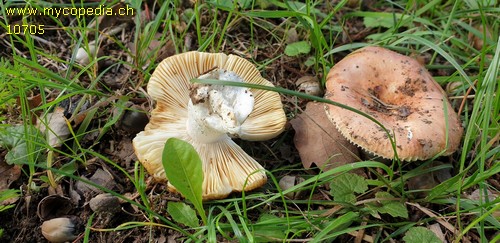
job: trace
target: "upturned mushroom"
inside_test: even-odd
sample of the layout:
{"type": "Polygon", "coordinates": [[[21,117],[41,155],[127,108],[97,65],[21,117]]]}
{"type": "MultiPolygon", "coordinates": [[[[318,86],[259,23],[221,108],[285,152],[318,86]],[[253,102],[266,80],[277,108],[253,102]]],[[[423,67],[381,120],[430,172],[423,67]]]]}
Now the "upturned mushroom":
{"type": "MultiPolygon", "coordinates": [[[[189,52],[169,57],[162,61],[154,72],[147,86],[148,93],[156,103],[149,122],[144,131],[140,132],[133,140],[134,149],[139,160],[150,174],[158,181],[167,181],[166,175],[162,165],[162,150],[167,139],[173,137],[179,138],[192,144],[202,160],[204,176],[202,196],[204,200],[224,198],[234,191],[252,190],[263,185],[267,180],[262,166],[240,148],[231,138],[235,137],[252,141],[261,141],[275,137],[283,131],[286,120],[280,97],[277,93],[262,90],[228,86],[192,84],[190,80],[194,78],[203,79],[215,79],[272,86],[272,83],[263,78],[253,64],[239,56],[198,52],[189,52]]],[[[175,191],[174,187],[169,184],[169,190],[175,191]]]]}
{"type": "MultiPolygon", "coordinates": [[[[414,59],[380,47],[365,47],[350,54],[334,66],[330,71],[327,77],[325,98],[350,106],[372,116],[382,124],[389,132],[395,142],[398,156],[401,160],[409,161],[429,159],[437,155],[449,155],[457,150],[460,143],[463,130],[458,116],[451,106],[441,86],[436,82],[425,68],[414,59]]],[[[327,114],[341,133],[353,143],[367,151],[384,158],[394,159],[394,151],[387,133],[379,126],[365,117],[358,114],[334,105],[326,105],[327,114]]]]}

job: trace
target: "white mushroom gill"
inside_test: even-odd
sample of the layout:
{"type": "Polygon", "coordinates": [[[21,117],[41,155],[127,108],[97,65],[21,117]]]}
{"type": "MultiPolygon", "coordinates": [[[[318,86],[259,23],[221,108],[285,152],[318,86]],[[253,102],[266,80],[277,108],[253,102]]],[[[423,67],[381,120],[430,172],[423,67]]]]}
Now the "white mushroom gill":
{"type": "MultiPolygon", "coordinates": [[[[216,142],[224,138],[228,135],[231,137],[239,137],[241,130],[241,126],[253,110],[254,106],[254,98],[252,93],[248,88],[240,87],[216,85],[204,85],[198,84],[191,87],[190,98],[188,105],[188,112],[187,129],[188,133],[193,140],[200,143],[209,143],[216,142]]],[[[216,79],[226,81],[244,82],[244,80],[234,72],[221,69],[215,69],[197,78],[202,79],[216,79]]]]}

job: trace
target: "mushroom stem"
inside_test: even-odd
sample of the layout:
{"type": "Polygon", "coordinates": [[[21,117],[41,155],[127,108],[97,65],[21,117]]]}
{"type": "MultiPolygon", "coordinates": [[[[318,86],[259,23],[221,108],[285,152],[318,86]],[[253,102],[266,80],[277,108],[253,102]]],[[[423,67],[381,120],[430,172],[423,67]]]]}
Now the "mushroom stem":
{"type": "MultiPolygon", "coordinates": [[[[195,142],[209,143],[216,142],[228,136],[237,137],[241,134],[241,125],[247,118],[253,109],[254,103],[253,95],[248,88],[216,85],[202,85],[198,84],[193,86],[190,92],[190,99],[188,105],[188,122],[187,120],[188,133],[195,142]]],[[[243,79],[233,72],[220,69],[214,69],[207,73],[200,76],[199,79],[217,79],[229,81],[243,82],[243,79]]]]}

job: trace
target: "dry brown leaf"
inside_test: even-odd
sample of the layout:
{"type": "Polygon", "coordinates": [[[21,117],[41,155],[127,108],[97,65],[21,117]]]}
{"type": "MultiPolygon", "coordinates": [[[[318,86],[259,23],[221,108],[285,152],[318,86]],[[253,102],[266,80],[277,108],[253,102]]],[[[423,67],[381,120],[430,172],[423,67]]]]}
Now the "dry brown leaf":
{"type": "MultiPolygon", "coordinates": [[[[475,49],[480,50],[482,49],[484,45],[484,41],[481,35],[481,37],[480,37],[473,34],[473,32],[469,32],[468,37],[469,41],[475,49]]],[[[485,29],[484,26],[480,25],[475,26],[473,27],[482,34],[484,33],[486,36],[486,38],[491,39],[492,37],[491,30],[488,28],[485,29]]]]}
{"type": "MultiPolygon", "coordinates": [[[[9,189],[10,184],[20,178],[21,173],[21,169],[22,168],[17,165],[9,165],[2,159],[0,159],[0,192],[9,189]]],[[[7,205],[15,203],[18,199],[18,197],[14,197],[16,198],[10,198],[6,200],[0,201],[0,205],[7,205]]]]}
{"type": "Polygon", "coordinates": [[[39,121],[38,125],[41,132],[46,134],[46,139],[48,143],[51,147],[60,147],[63,143],[70,135],[70,129],[69,131],[67,120],[64,115],[64,108],[56,107],[52,113],[48,113],[45,117],[44,121],[39,121]]]}
{"type": "MultiPolygon", "coordinates": [[[[464,195],[469,199],[478,202],[478,204],[481,200],[483,203],[487,201],[486,200],[490,202],[496,200],[499,196],[500,198],[500,194],[488,189],[486,192],[486,193],[480,189],[477,189],[468,195],[464,195]],[[481,199],[482,197],[482,201],[481,199]]],[[[493,217],[498,218],[500,219],[500,210],[497,210],[492,213],[492,215],[493,217]]]]}
{"type": "Polygon", "coordinates": [[[286,43],[288,44],[296,42],[300,40],[297,32],[296,28],[291,28],[286,31],[286,43]]]}
{"type": "MultiPolygon", "coordinates": [[[[439,224],[451,232],[451,234],[455,234],[459,232],[452,224],[448,222],[449,219],[440,215],[438,215],[431,210],[425,207],[424,207],[417,203],[406,202],[406,204],[415,207],[421,211],[428,216],[435,219],[439,224]]],[[[471,242],[464,238],[462,242],[471,242]]]]}
{"type": "MultiPolygon", "coordinates": [[[[40,94],[36,94],[38,95],[35,95],[28,97],[27,98],[29,110],[31,110],[40,106],[42,102],[42,98],[40,94]]],[[[41,113],[40,111],[36,111],[31,113],[31,122],[32,122],[36,121],[36,117],[41,113]]],[[[20,97],[17,97],[16,100],[18,106],[21,106],[22,102],[20,97]]]]}
{"type": "Polygon", "coordinates": [[[309,169],[313,163],[320,168],[325,170],[329,170],[339,166],[358,161],[359,155],[357,147],[347,141],[340,133],[327,117],[324,108],[324,103],[309,102],[306,107],[305,111],[290,121],[295,131],[294,143],[300,155],[304,168],[309,169]]]}
{"type": "Polygon", "coordinates": [[[428,226],[427,228],[431,231],[444,243],[446,243],[447,242],[443,231],[438,223],[434,223],[434,224],[428,226]]]}

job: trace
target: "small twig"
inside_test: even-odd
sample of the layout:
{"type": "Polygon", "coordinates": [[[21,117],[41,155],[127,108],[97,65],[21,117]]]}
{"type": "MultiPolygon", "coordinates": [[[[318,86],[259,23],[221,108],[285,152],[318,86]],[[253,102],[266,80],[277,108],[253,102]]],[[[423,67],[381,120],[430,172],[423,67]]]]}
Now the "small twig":
{"type": "MultiPolygon", "coordinates": [[[[363,228],[364,229],[360,229],[355,236],[355,243],[360,243],[364,240],[369,242],[373,242],[373,238],[370,239],[370,236],[365,235],[365,229],[363,228]],[[368,238],[370,240],[368,240],[364,238],[368,238]]],[[[363,218],[363,223],[362,221],[361,226],[366,226],[368,218],[366,216],[364,217],[363,218]]],[[[352,233],[354,233],[353,231],[352,233]]]]}
{"type": "Polygon", "coordinates": [[[337,205],[332,208],[328,210],[322,214],[320,215],[323,217],[329,217],[342,209],[343,209],[343,206],[341,205],[337,205]]]}
{"type": "Polygon", "coordinates": [[[32,38],[38,41],[47,45],[55,48],[58,47],[56,44],[50,41],[44,39],[40,37],[35,35],[31,35],[31,39],[32,38]]]}
{"type": "Polygon", "coordinates": [[[111,39],[111,35],[112,36],[116,34],[117,34],[125,29],[127,25],[127,23],[124,23],[112,28],[103,32],[99,37],[99,42],[103,40],[105,38],[111,39]]]}
{"type": "Polygon", "coordinates": [[[323,230],[322,229],[312,223],[309,219],[300,208],[298,205],[292,202],[295,207],[300,213],[303,217],[307,223],[308,223],[317,230],[319,231],[323,230]]]}
{"type": "MultiPolygon", "coordinates": [[[[359,242],[361,242],[361,240],[363,240],[367,242],[371,242],[370,243],[374,242],[374,240],[372,236],[368,235],[367,235],[363,233],[363,237],[362,238],[361,237],[359,242]]],[[[358,236],[360,232],[364,232],[364,230],[359,230],[361,231],[353,231],[348,233],[349,235],[357,237],[358,236]]]]}
{"type": "Polygon", "coordinates": [[[457,114],[461,114],[465,105],[465,103],[467,99],[468,95],[469,95],[473,88],[474,87],[475,87],[478,81],[477,79],[476,79],[473,84],[474,85],[470,86],[463,98],[459,109],[457,114]]]}
{"type": "Polygon", "coordinates": [[[47,176],[49,181],[50,186],[55,189],[57,187],[57,183],[56,182],[53,174],[50,168],[52,168],[53,159],[54,151],[52,150],[48,150],[47,159],[47,168],[48,168],[47,172],[47,176]]]}
{"type": "Polygon", "coordinates": [[[18,49],[16,47],[11,45],[11,43],[6,40],[3,40],[7,46],[8,46],[14,50],[15,50],[16,53],[20,56],[26,59],[27,59],[27,56],[24,54],[18,49]]]}
{"type": "Polygon", "coordinates": [[[451,100],[454,99],[470,99],[475,98],[475,95],[468,95],[466,96],[463,95],[459,96],[452,96],[447,98],[451,100]]]}
{"type": "Polygon", "coordinates": [[[447,229],[454,234],[458,233],[459,231],[452,225],[434,213],[430,210],[421,206],[420,204],[407,202],[405,203],[409,205],[415,207],[427,215],[432,218],[435,218],[437,222],[443,226],[447,229]]]}
{"type": "Polygon", "coordinates": [[[371,199],[367,199],[356,202],[355,205],[356,206],[369,203],[371,202],[388,201],[399,201],[402,199],[396,198],[369,198],[371,199]]]}

